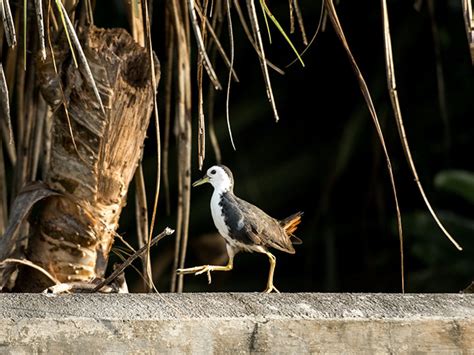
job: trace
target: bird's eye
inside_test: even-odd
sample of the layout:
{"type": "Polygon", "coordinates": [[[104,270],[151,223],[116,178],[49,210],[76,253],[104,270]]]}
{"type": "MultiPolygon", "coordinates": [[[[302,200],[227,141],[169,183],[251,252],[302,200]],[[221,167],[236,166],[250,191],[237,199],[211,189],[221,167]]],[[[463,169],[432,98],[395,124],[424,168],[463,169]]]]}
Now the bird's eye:
{"type": "Polygon", "coordinates": [[[216,174],[216,170],[212,170],[210,173],[211,175],[215,175],[216,174]]]}

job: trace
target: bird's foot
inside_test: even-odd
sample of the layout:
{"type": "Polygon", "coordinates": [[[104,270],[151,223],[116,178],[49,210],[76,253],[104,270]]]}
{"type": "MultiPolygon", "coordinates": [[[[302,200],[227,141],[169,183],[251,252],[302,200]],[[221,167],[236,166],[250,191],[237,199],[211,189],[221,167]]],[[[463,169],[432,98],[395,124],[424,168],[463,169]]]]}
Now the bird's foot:
{"type": "Polygon", "coordinates": [[[199,275],[207,272],[208,282],[210,285],[212,281],[211,276],[211,271],[213,271],[218,267],[211,265],[201,265],[203,266],[198,266],[189,268],[181,269],[177,269],[177,274],[190,274],[199,275]]]}
{"type": "Polygon", "coordinates": [[[270,285],[268,285],[266,289],[262,292],[265,293],[271,293],[273,291],[277,292],[275,293],[280,293],[280,291],[272,284],[270,285]]]}

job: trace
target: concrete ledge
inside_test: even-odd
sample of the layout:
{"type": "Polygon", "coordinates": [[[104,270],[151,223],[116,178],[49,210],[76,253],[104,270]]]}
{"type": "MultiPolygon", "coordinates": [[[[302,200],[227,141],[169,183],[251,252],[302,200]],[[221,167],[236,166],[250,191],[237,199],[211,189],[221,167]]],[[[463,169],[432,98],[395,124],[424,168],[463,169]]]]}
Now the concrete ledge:
{"type": "Polygon", "coordinates": [[[209,294],[171,294],[135,295],[131,294],[50,296],[38,294],[0,294],[0,353],[183,353],[243,353],[258,352],[303,354],[312,352],[351,353],[375,353],[425,352],[474,353],[474,295],[466,294],[277,294],[209,294]]]}

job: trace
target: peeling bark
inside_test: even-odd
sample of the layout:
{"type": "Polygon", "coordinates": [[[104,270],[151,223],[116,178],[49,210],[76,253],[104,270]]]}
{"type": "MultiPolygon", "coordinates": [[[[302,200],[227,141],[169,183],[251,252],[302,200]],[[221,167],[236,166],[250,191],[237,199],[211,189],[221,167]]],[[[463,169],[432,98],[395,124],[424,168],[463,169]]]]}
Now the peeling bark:
{"type": "MultiPolygon", "coordinates": [[[[54,50],[60,77],[54,72],[51,54],[45,62],[37,61],[40,86],[44,97],[53,110],[49,168],[44,178],[51,189],[60,193],[45,200],[34,222],[26,255],[29,260],[44,268],[61,282],[89,281],[95,278],[104,276],[121,210],[125,204],[128,187],[142,154],[143,145],[152,109],[154,90],[151,82],[149,58],[145,49],[136,44],[128,33],[121,29],[105,30],[92,27],[82,30],[80,36],[82,45],[98,88],[106,112],[104,116],[92,90],[84,78],[81,68],[77,69],[64,50],[54,50]],[[63,107],[66,102],[67,112],[63,107]]],[[[51,286],[50,281],[40,277],[37,273],[26,270],[18,275],[17,288],[22,291],[38,291],[51,286]]]]}

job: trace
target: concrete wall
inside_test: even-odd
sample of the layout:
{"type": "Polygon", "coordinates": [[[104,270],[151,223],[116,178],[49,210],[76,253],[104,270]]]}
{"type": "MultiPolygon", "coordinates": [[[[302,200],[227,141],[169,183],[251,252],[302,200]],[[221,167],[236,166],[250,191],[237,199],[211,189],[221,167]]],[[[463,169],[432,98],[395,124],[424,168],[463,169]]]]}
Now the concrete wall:
{"type": "Polygon", "coordinates": [[[81,295],[50,296],[38,294],[0,294],[0,353],[24,354],[37,353],[74,353],[78,354],[101,353],[182,353],[205,354],[237,353],[242,354],[257,352],[302,354],[318,352],[345,353],[386,353],[417,352],[474,353],[474,294],[418,294],[408,295],[390,294],[231,294],[207,293],[209,294],[81,295]]]}

